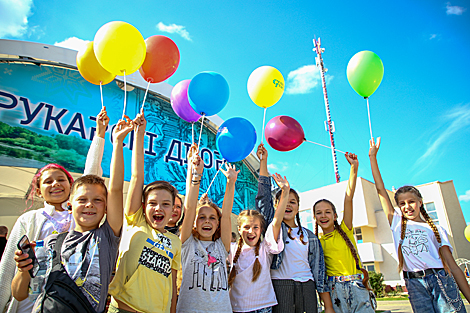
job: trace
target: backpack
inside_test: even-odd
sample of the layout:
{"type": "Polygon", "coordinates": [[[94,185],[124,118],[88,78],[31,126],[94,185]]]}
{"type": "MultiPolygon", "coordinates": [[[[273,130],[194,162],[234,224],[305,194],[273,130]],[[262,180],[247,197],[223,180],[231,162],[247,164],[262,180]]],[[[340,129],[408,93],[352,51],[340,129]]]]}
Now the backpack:
{"type": "Polygon", "coordinates": [[[67,273],[61,261],[60,250],[68,232],[65,232],[58,235],[53,251],[52,268],[47,280],[45,288],[40,300],[40,308],[39,312],[44,313],[96,313],[96,312],[83,293],[67,273]]]}

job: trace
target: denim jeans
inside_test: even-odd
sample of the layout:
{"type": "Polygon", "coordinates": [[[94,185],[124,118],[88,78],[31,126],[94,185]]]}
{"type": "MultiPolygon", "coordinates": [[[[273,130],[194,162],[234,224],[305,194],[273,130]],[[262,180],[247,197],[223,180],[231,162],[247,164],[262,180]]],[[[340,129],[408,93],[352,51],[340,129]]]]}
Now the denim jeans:
{"type": "Polygon", "coordinates": [[[371,313],[375,312],[371,304],[369,296],[369,292],[364,286],[361,281],[353,280],[355,281],[347,281],[341,282],[329,281],[329,286],[331,289],[330,296],[331,294],[331,299],[335,313],[349,313],[353,312],[360,313],[371,313]]]}
{"type": "Polygon", "coordinates": [[[441,270],[434,274],[418,278],[405,279],[405,283],[408,290],[409,298],[413,311],[419,313],[423,312],[430,313],[434,312],[438,313],[459,312],[467,312],[460,296],[459,290],[452,276],[447,274],[444,270],[441,270]]]}

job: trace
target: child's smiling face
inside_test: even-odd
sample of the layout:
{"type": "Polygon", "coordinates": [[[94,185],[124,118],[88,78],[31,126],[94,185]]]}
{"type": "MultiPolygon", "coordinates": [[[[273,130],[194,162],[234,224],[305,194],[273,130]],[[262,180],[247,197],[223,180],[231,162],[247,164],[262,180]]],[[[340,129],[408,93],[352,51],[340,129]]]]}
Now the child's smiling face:
{"type": "Polygon", "coordinates": [[[61,170],[56,168],[52,168],[45,171],[41,174],[39,186],[37,190],[37,195],[42,197],[47,203],[52,204],[59,204],[65,202],[69,197],[70,193],[71,185],[66,174],[61,170]]]}
{"type": "Polygon", "coordinates": [[[418,196],[411,192],[406,192],[398,195],[397,200],[397,204],[401,211],[404,217],[410,220],[421,221],[420,213],[420,209],[422,205],[422,200],[418,196]]]}
{"type": "Polygon", "coordinates": [[[168,191],[164,189],[152,189],[148,194],[146,199],[145,208],[145,217],[147,222],[152,228],[157,230],[161,232],[165,232],[164,228],[167,224],[172,215],[173,207],[173,201],[172,194],[168,191]]]}
{"type": "Polygon", "coordinates": [[[202,206],[198,211],[196,219],[196,230],[199,235],[199,239],[203,241],[212,241],[213,235],[217,230],[219,226],[219,220],[217,212],[215,211],[216,209],[209,206],[202,206]]]}
{"type": "Polygon", "coordinates": [[[238,230],[245,244],[252,247],[256,246],[260,238],[261,234],[261,223],[259,219],[260,218],[251,217],[248,217],[244,218],[243,222],[239,227],[238,225],[238,230]]]}
{"type": "Polygon", "coordinates": [[[316,204],[314,208],[314,216],[317,223],[322,229],[325,234],[330,232],[334,230],[334,221],[336,220],[337,216],[334,210],[331,205],[331,204],[325,201],[321,201],[316,204]]]}
{"type": "Polygon", "coordinates": [[[106,211],[106,191],[102,185],[94,184],[83,184],[78,186],[71,198],[69,203],[72,207],[72,213],[76,224],[75,231],[83,232],[98,228],[101,221],[106,211]]]}

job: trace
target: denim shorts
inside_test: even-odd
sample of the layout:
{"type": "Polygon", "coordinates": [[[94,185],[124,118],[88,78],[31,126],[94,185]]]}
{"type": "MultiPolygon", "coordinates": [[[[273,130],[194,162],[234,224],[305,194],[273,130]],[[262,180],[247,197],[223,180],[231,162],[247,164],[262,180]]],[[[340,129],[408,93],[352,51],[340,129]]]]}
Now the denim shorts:
{"type": "Polygon", "coordinates": [[[371,313],[375,312],[375,311],[371,303],[369,292],[364,286],[361,281],[357,280],[347,281],[340,282],[336,281],[329,281],[329,286],[332,290],[330,293],[333,306],[335,313],[348,313],[352,312],[361,313],[371,313]]]}
{"type": "Polygon", "coordinates": [[[415,312],[425,312],[429,313],[434,312],[438,313],[459,312],[467,312],[460,296],[459,290],[452,276],[446,273],[444,269],[437,272],[437,273],[418,278],[405,279],[405,283],[408,291],[409,299],[414,313],[415,312]]]}

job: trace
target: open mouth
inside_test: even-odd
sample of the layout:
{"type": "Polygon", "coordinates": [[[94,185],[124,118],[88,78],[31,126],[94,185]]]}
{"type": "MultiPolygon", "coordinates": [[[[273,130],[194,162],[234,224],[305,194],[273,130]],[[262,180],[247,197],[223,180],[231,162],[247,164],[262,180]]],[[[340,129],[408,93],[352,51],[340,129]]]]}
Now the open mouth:
{"type": "Polygon", "coordinates": [[[91,216],[97,214],[94,212],[82,212],[83,215],[86,215],[91,216]]]}
{"type": "Polygon", "coordinates": [[[211,231],[212,229],[212,227],[210,226],[203,226],[202,229],[204,231],[211,231]]]}
{"type": "Polygon", "coordinates": [[[292,209],[288,208],[286,208],[285,213],[292,213],[292,209]]]}
{"type": "Polygon", "coordinates": [[[320,224],[327,224],[329,221],[330,220],[320,220],[320,224]]]}
{"type": "Polygon", "coordinates": [[[52,190],[51,189],[50,194],[55,195],[63,193],[64,192],[61,188],[61,190],[52,190]]]}
{"type": "Polygon", "coordinates": [[[158,223],[162,222],[164,218],[164,215],[160,214],[154,214],[153,217],[154,220],[158,223]]]}
{"type": "Polygon", "coordinates": [[[247,236],[248,241],[250,241],[250,242],[255,240],[256,238],[256,236],[247,236]]]}

